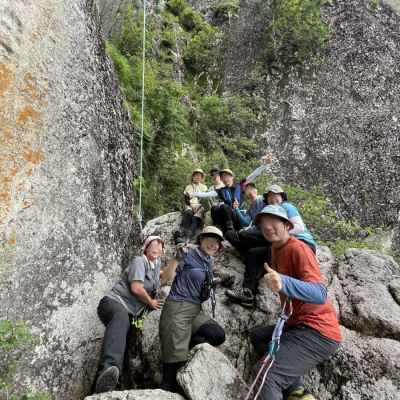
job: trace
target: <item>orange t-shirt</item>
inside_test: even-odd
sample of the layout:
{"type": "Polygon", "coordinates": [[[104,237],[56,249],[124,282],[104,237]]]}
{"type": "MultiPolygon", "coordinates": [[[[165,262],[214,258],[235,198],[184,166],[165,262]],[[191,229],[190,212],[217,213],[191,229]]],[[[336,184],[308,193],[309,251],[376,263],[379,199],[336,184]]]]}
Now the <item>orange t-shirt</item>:
{"type": "MultiPolygon", "coordinates": [[[[324,279],[321,273],[319,265],[313,252],[305,243],[298,240],[296,238],[290,237],[286,244],[278,249],[272,248],[272,268],[281,274],[306,282],[320,283],[324,283],[324,279]]],[[[339,342],[342,340],[340,329],[336,313],[331,301],[327,299],[325,304],[321,305],[306,303],[296,299],[292,299],[293,313],[288,322],[288,326],[292,325],[304,324],[316,330],[326,337],[339,342]]]]}

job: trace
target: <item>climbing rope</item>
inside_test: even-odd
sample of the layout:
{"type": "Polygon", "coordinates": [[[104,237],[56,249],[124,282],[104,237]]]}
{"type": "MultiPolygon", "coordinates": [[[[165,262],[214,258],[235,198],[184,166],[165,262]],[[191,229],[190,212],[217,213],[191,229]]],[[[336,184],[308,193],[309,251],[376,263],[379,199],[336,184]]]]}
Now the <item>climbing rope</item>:
{"type": "Polygon", "coordinates": [[[280,315],[273,331],[272,338],[269,344],[268,352],[262,361],[258,372],[250,388],[245,400],[251,400],[251,395],[255,392],[253,400],[257,400],[260,394],[264,384],[269,371],[271,368],[275,360],[277,351],[279,350],[280,340],[285,322],[289,319],[292,314],[293,309],[292,307],[292,303],[290,299],[286,299],[282,308],[280,315]]]}
{"type": "Polygon", "coordinates": [[[143,39],[142,46],[142,82],[141,105],[141,124],[140,147],[140,159],[139,182],[139,203],[138,218],[141,231],[142,229],[142,219],[143,221],[142,212],[142,192],[143,170],[143,147],[144,125],[144,119],[145,97],[145,62],[146,40],[146,0],[143,0],[143,31],[142,35],[143,39]]]}

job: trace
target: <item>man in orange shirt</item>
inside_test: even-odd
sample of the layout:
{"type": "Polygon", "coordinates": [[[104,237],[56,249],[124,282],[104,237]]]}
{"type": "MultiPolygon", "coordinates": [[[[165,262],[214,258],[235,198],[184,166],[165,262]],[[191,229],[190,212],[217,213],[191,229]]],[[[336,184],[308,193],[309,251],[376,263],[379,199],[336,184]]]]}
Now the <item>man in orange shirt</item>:
{"type": "MultiPolygon", "coordinates": [[[[255,221],[266,240],[272,243],[272,265],[265,264],[266,273],[264,279],[268,287],[280,296],[282,305],[285,299],[291,299],[293,312],[287,323],[281,338],[280,347],[276,355],[276,359],[267,376],[262,392],[261,398],[265,400],[297,399],[308,400],[315,399],[312,395],[305,392],[303,385],[302,378],[307,371],[323,361],[329,359],[338,349],[341,339],[340,329],[335,310],[331,302],[327,297],[327,290],[317,261],[311,249],[304,243],[289,235],[289,231],[293,228],[285,209],[278,205],[269,205],[258,214],[255,221]]],[[[256,327],[251,333],[251,340],[258,355],[265,355],[274,327],[256,327]]]]}

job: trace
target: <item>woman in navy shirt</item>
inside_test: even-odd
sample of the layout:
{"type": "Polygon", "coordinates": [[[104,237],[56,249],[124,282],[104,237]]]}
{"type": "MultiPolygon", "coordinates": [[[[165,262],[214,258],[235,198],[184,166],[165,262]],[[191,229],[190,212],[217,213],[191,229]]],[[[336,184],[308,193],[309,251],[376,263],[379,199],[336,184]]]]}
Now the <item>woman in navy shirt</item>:
{"type": "Polygon", "coordinates": [[[176,374],[179,368],[184,365],[188,358],[189,349],[198,344],[206,342],[214,346],[221,345],[225,340],[225,333],[222,327],[206,313],[202,309],[202,304],[210,298],[213,285],[213,256],[220,250],[223,237],[222,233],[217,227],[211,226],[204,228],[198,239],[198,246],[187,251],[183,258],[179,263],[170,293],[162,310],[159,329],[163,367],[163,376],[161,388],[168,391],[175,392],[179,391],[176,379],[176,374]]]}

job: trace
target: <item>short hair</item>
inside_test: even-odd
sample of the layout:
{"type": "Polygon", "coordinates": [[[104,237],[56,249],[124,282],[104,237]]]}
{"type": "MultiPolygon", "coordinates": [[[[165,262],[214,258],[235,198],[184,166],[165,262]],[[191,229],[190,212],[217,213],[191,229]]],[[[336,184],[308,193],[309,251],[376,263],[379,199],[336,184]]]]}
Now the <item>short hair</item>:
{"type": "Polygon", "coordinates": [[[245,184],[244,189],[245,190],[248,188],[256,189],[256,185],[252,182],[249,182],[245,184]]]}

